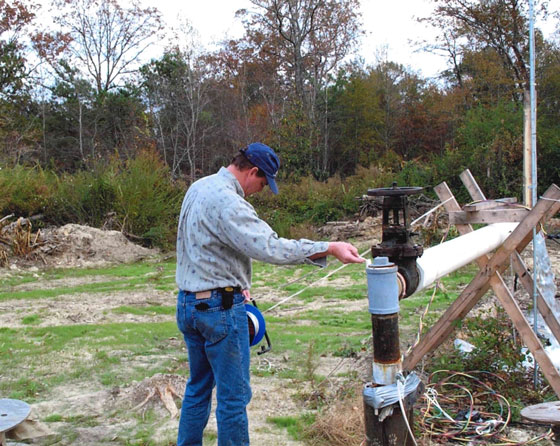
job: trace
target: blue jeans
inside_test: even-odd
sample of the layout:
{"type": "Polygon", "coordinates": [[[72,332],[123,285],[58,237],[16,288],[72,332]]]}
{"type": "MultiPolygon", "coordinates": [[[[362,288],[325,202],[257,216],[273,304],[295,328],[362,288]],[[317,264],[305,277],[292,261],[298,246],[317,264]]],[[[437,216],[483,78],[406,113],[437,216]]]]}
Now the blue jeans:
{"type": "Polygon", "coordinates": [[[194,294],[180,291],[178,295],[177,308],[177,324],[183,335],[187,346],[190,371],[182,406],[178,435],[177,446],[202,446],[203,431],[209,419],[213,387],[217,386],[217,403],[216,414],[218,430],[218,446],[249,446],[248,422],[246,408],[251,398],[249,371],[250,360],[248,322],[242,294],[235,292],[233,305],[228,311],[221,308],[221,294],[213,290],[210,298],[196,300],[194,294]]]}

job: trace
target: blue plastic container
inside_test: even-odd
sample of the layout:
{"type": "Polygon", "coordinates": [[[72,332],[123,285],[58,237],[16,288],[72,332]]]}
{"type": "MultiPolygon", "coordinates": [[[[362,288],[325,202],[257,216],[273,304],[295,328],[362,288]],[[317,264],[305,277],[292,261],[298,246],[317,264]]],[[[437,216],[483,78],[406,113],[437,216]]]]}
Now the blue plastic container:
{"type": "Polygon", "coordinates": [[[399,311],[398,284],[397,275],[398,267],[394,264],[388,261],[388,257],[376,257],[371,264],[366,266],[368,289],[369,312],[372,314],[377,314],[381,315],[397,313],[399,311]]]}

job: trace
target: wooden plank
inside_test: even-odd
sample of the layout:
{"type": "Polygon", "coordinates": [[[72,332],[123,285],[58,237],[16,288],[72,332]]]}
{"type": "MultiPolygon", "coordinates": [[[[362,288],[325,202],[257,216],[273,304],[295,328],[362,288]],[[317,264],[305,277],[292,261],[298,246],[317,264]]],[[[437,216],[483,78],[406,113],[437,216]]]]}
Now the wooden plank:
{"type": "Polygon", "coordinates": [[[560,209],[560,188],[553,183],[542,196],[542,197],[524,219],[503,243],[491,260],[492,268],[494,268],[508,257],[514,250],[519,243],[528,236],[532,237],[531,231],[539,224],[541,220],[546,221],[557,213],[560,209]]]}
{"type": "Polygon", "coordinates": [[[466,211],[454,211],[449,213],[449,220],[450,224],[468,224],[481,223],[488,224],[504,222],[521,222],[529,212],[529,210],[525,208],[518,208],[514,209],[508,208],[501,208],[501,209],[473,211],[468,212],[466,211]]]}
{"type": "Polygon", "coordinates": [[[521,410],[520,415],[524,418],[533,422],[551,424],[554,426],[560,425],[560,401],[550,401],[526,407],[521,410]]]}
{"type": "MultiPolygon", "coordinates": [[[[537,301],[537,307],[551,331],[557,340],[560,340],[560,323],[546,301],[537,289],[538,294],[537,301]]],[[[525,289],[530,293],[533,288],[533,280],[528,271],[519,254],[520,250],[518,248],[518,252],[514,252],[511,257],[513,267],[525,289]]],[[[469,191],[473,200],[485,200],[485,196],[468,170],[460,175],[463,182],[469,191]]],[[[553,374],[557,374],[555,367],[553,374]]],[[[557,394],[559,393],[555,390],[557,394]]]]}
{"type": "Polygon", "coordinates": [[[467,212],[474,212],[483,210],[498,209],[511,209],[510,204],[516,203],[516,198],[503,198],[505,199],[479,201],[474,203],[468,204],[463,206],[463,210],[467,212]]]}
{"type": "Polygon", "coordinates": [[[521,337],[531,352],[541,368],[541,371],[556,394],[560,398],[560,376],[554,365],[545,351],[540,341],[526,319],[504,282],[497,274],[490,278],[490,282],[499,300],[513,322],[521,337]]]}
{"type": "MultiPolygon", "coordinates": [[[[537,308],[556,339],[560,342],[560,323],[548,303],[537,288],[537,308]]],[[[518,252],[512,255],[512,263],[514,270],[518,276],[520,281],[530,295],[533,291],[533,279],[518,252]]]]}
{"type": "Polygon", "coordinates": [[[471,197],[475,200],[486,200],[482,191],[479,187],[477,183],[471,173],[469,169],[467,169],[460,174],[460,178],[467,189],[471,197]]]}
{"type": "MultiPolygon", "coordinates": [[[[552,310],[537,288],[538,295],[537,298],[537,307],[551,331],[558,341],[560,342],[560,323],[552,310]]],[[[520,280],[520,281],[528,293],[531,294],[533,290],[533,280],[520,256],[519,252],[514,252],[511,257],[513,267],[520,280]]],[[[486,200],[485,196],[468,170],[462,173],[461,179],[465,178],[469,185],[473,184],[476,186],[467,187],[467,183],[465,185],[471,194],[471,198],[474,200],[486,200]]]]}
{"type": "MultiPolygon", "coordinates": [[[[410,354],[403,360],[403,367],[407,370],[411,370],[420,360],[423,356],[436,348],[452,333],[455,327],[455,321],[462,319],[474,306],[490,287],[490,280],[495,274],[499,274],[506,268],[505,261],[514,250],[521,252],[532,239],[532,229],[542,218],[547,219],[554,215],[560,208],[560,202],[550,200],[560,200],[560,189],[553,184],[544,195],[545,199],[541,199],[524,220],[510,235],[489,261],[485,256],[476,259],[481,270],[431,329],[412,350],[410,354]]],[[[442,201],[446,200],[453,196],[446,184],[442,183],[435,188],[436,192],[442,201]]],[[[453,199],[445,204],[452,209],[458,207],[458,203],[453,199]]],[[[457,228],[468,232],[470,228],[457,228]]]]}

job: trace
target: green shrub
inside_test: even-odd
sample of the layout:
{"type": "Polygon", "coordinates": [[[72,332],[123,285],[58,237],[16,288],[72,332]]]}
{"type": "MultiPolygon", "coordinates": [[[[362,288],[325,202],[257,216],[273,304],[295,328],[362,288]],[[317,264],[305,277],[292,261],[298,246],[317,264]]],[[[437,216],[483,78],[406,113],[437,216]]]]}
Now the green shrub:
{"type": "MultiPolygon", "coordinates": [[[[118,230],[147,245],[170,249],[174,247],[179,210],[186,188],[184,184],[172,181],[167,166],[153,150],[144,150],[133,159],[123,160],[115,157],[109,160],[102,160],[86,169],[73,173],[56,174],[42,169],[19,166],[0,169],[0,186],[3,192],[0,198],[0,213],[14,212],[18,217],[44,213],[43,224],[63,225],[69,223],[85,224],[95,227],[107,227],[118,230]]],[[[360,202],[358,198],[367,193],[369,188],[390,186],[392,175],[375,167],[358,169],[356,175],[344,178],[334,177],[323,183],[308,176],[297,183],[280,182],[281,193],[276,196],[269,192],[253,196],[251,200],[259,213],[282,237],[312,237],[312,226],[321,225],[330,220],[337,220],[353,216],[359,209],[360,202]]]]}
{"type": "Polygon", "coordinates": [[[42,169],[38,166],[34,167],[26,167],[18,165],[12,168],[5,166],[0,166],[0,216],[13,214],[17,217],[26,217],[43,212],[53,193],[53,186],[56,182],[56,177],[51,173],[42,169]]]}
{"type": "Polygon", "coordinates": [[[80,171],[73,174],[64,173],[57,178],[55,192],[45,212],[46,218],[49,223],[60,225],[70,223],[86,224],[95,227],[101,227],[106,219],[108,213],[113,210],[116,194],[111,171],[105,164],[100,163],[92,169],[80,171]]]}
{"type": "Polygon", "coordinates": [[[396,176],[397,185],[399,186],[416,187],[418,186],[423,187],[433,186],[432,166],[428,163],[424,164],[417,161],[409,161],[403,164],[402,168],[396,176]]]}
{"type": "Polygon", "coordinates": [[[116,195],[115,210],[125,231],[142,237],[150,243],[159,246],[170,246],[174,245],[179,212],[185,189],[181,184],[176,184],[171,181],[168,168],[154,151],[143,151],[135,158],[125,162],[119,175],[116,179],[116,195]]]}
{"type": "Polygon", "coordinates": [[[122,231],[147,245],[168,248],[174,246],[177,220],[185,188],[183,184],[173,183],[168,170],[155,151],[141,151],[135,158],[129,160],[113,159],[96,163],[91,168],[73,173],[56,174],[37,167],[33,168],[18,166],[12,168],[4,167],[0,169],[0,216],[13,213],[16,217],[44,213],[43,224],[63,225],[69,223],[86,224],[95,227],[103,227],[110,219],[112,223],[109,227],[122,231]]]}

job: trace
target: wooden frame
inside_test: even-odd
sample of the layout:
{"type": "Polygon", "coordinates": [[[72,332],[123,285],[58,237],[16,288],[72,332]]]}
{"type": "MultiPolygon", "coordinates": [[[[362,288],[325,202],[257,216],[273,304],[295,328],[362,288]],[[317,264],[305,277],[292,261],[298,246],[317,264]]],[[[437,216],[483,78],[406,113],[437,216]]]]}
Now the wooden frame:
{"type": "MultiPolygon", "coordinates": [[[[531,295],[533,291],[533,280],[519,255],[532,239],[533,229],[556,214],[560,209],[560,188],[552,184],[532,210],[528,211],[517,227],[491,257],[487,254],[475,260],[480,268],[478,273],[455,301],[413,349],[403,362],[403,369],[412,370],[423,356],[435,350],[453,331],[458,321],[462,320],[488,290],[490,286],[513,322],[521,337],[533,355],[554,392],[560,398],[560,375],[551,361],[538,338],[527,321],[503,280],[501,274],[509,265],[508,259],[512,258],[512,265],[522,284],[531,295]]],[[[560,323],[546,301],[539,292],[537,298],[537,307],[556,338],[560,341],[560,323]]],[[[436,192],[449,214],[462,210],[445,182],[435,187],[436,192]]],[[[461,174],[461,179],[474,201],[485,201],[485,196],[468,170],[461,174]]],[[[466,223],[456,223],[460,235],[473,231],[472,225],[466,223]]]]}

